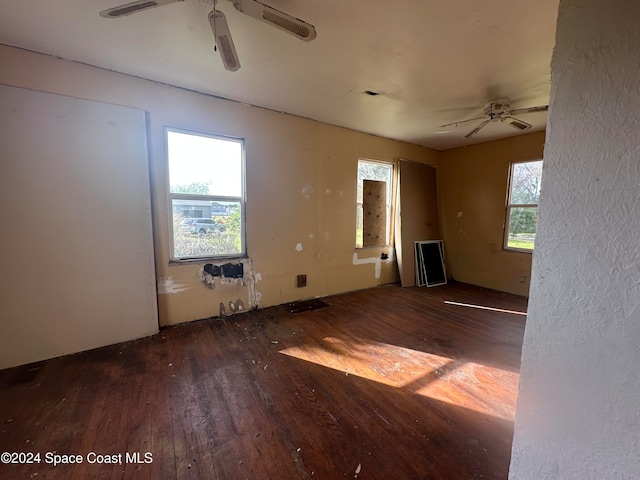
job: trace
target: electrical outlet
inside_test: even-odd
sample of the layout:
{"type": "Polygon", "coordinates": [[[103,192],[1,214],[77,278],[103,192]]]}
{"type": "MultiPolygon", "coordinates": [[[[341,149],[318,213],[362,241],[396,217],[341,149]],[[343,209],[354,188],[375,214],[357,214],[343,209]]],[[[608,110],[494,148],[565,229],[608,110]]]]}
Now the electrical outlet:
{"type": "Polygon", "coordinates": [[[305,287],[307,283],[307,278],[306,274],[299,274],[301,275],[297,275],[296,280],[297,278],[297,286],[298,288],[305,287]]]}

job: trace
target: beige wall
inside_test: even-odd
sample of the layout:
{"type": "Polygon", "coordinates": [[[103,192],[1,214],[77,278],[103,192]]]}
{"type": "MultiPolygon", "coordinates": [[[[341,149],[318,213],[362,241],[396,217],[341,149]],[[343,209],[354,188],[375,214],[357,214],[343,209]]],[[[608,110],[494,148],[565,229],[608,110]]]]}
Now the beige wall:
{"type": "Polygon", "coordinates": [[[447,151],[440,154],[437,172],[438,180],[438,196],[448,275],[459,281],[517,294],[528,295],[531,266],[531,254],[503,250],[503,243],[506,199],[508,185],[509,165],[512,161],[542,159],[545,136],[544,131],[447,151]],[[525,283],[519,283],[522,276],[526,277],[525,283]]]}
{"type": "Polygon", "coordinates": [[[229,304],[241,300],[247,309],[256,302],[263,307],[300,299],[371,287],[398,280],[397,264],[391,250],[378,248],[355,251],[355,194],[357,161],[359,157],[396,163],[399,157],[436,165],[438,152],[417,146],[373,136],[300,118],[223,100],[88,66],[0,45],[0,83],[15,86],[144,109],[148,112],[156,270],[158,279],[160,325],[166,325],[219,315],[221,303],[229,310],[229,304]],[[213,290],[206,288],[200,280],[201,264],[169,265],[168,209],[163,126],[168,126],[244,138],[246,142],[247,188],[247,245],[250,262],[244,284],[218,285],[213,290]],[[296,274],[307,274],[307,287],[296,289],[296,274]],[[382,249],[391,254],[388,261],[379,260],[382,249]]]}

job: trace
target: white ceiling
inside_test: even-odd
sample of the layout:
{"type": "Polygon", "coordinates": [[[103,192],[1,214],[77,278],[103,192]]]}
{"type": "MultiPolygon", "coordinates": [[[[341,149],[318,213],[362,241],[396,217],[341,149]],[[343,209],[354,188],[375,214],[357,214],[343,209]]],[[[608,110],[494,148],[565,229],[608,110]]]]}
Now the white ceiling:
{"type": "MultiPolygon", "coordinates": [[[[441,150],[522,134],[513,128],[498,122],[490,124],[470,140],[462,139],[479,121],[441,130],[440,125],[481,115],[484,102],[498,97],[510,97],[512,108],[546,105],[549,99],[550,61],[554,40],[558,0],[264,0],[266,4],[314,24],[318,37],[308,44],[236,11],[228,0],[219,0],[218,6],[226,15],[242,67],[236,72],[227,72],[212,47],[214,40],[206,17],[210,9],[197,0],[187,0],[116,19],[101,18],[98,12],[128,0],[0,0],[0,42],[267,108],[441,150]],[[378,96],[365,95],[365,89],[382,93],[378,96]]],[[[546,126],[546,112],[519,116],[540,131],[546,126]]]]}

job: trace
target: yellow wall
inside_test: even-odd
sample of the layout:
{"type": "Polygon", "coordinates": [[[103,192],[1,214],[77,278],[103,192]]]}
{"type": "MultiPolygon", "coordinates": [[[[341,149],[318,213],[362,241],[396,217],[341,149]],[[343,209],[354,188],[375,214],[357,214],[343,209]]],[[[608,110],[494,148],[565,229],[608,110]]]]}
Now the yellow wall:
{"type": "Polygon", "coordinates": [[[447,270],[448,275],[458,281],[521,295],[528,295],[531,266],[531,253],[506,251],[502,248],[503,242],[506,200],[508,186],[509,164],[514,161],[542,159],[545,136],[544,132],[534,133],[442,152],[438,158],[437,181],[442,234],[444,239],[447,270]],[[522,276],[526,277],[525,283],[519,283],[522,276]]]}
{"type": "Polygon", "coordinates": [[[241,300],[247,309],[255,300],[263,307],[301,299],[376,286],[398,280],[397,265],[392,251],[387,248],[355,250],[356,171],[358,157],[396,163],[400,157],[433,165],[437,163],[438,152],[417,146],[373,136],[292,116],[219,99],[92,67],[0,45],[0,83],[9,85],[144,109],[148,112],[148,126],[155,247],[156,273],[158,280],[160,325],[167,325],[219,315],[221,303],[229,310],[229,304],[241,300]],[[214,290],[206,288],[199,278],[203,264],[169,265],[168,206],[164,138],[165,126],[244,138],[246,142],[247,221],[248,275],[245,284],[217,285],[214,290]],[[307,274],[307,287],[296,288],[296,274],[307,274]],[[382,250],[390,254],[390,260],[379,261],[382,250]],[[302,244],[302,251],[296,249],[296,244],[302,244]]]}

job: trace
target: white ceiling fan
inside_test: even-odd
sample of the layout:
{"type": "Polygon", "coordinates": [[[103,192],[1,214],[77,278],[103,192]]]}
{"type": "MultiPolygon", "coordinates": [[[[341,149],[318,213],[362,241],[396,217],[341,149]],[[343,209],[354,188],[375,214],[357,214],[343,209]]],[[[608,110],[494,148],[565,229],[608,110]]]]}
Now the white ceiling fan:
{"type": "MultiPolygon", "coordinates": [[[[314,26],[310,24],[255,0],[228,0],[238,11],[290,34],[301,40],[308,42],[316,38],[316,31],[314,26]]],[[[236,71],[241,67],[224,13],[217,9],[217,0],[199,0],[202,5],[213,7],[208,16],[209,23],[215,39],[214,50],[219,50],[225,69],[232,71],[236,71]]],[[[103,18],[118,18],[151,8],[184,1],[185,0],[140,0],[125,4],[98,12],[103,18]]]]}
{"type": "Polygon", "coordinates": [[[486,102],[483,108],[484,112],[484,116],[441,125],[440,128],[458,125],[476,120],[484,120],[463,138],[467,139],[477,134],[483,128],[490,123],[499,121],[507,124],[518,130],[527,130],[533,127],[532,125],[519,119],[512,115],[520,115],[530,113],[540,112],[548,110],[548,106],[541,106],[517,109],[511,109],[509,99],[501,98],[486,102]]]}

